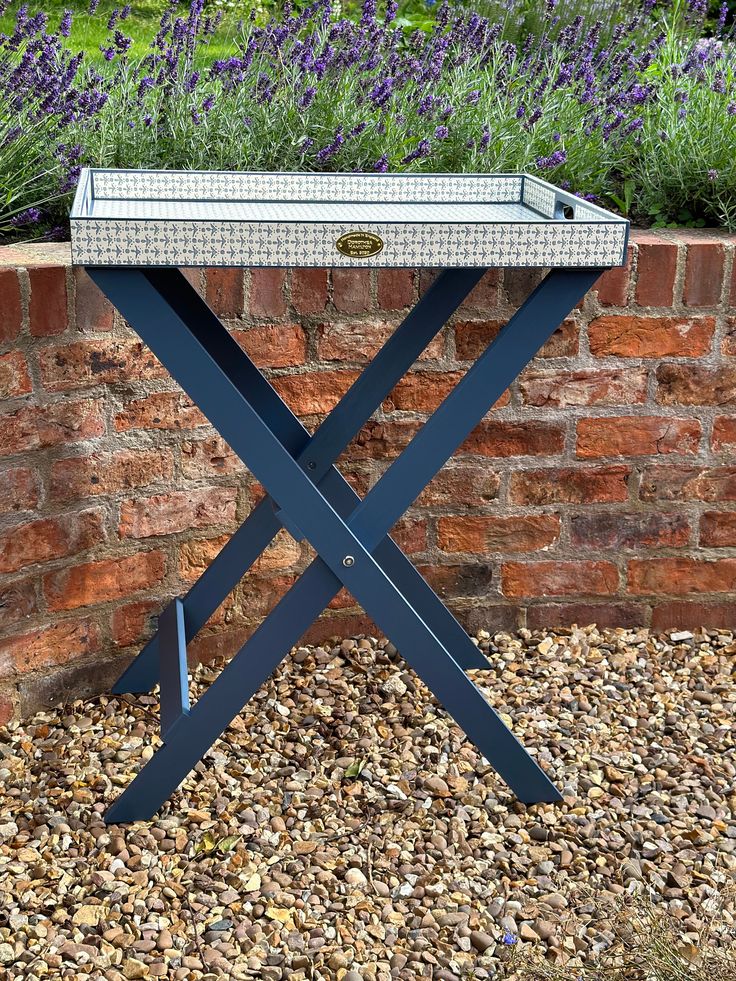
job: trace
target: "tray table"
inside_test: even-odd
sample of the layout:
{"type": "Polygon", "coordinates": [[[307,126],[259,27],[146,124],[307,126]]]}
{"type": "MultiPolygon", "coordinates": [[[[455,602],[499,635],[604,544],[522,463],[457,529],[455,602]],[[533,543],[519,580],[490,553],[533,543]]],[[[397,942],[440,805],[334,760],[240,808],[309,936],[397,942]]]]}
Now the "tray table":
{"type": "Polygon", "coordinates": [[[265,488],[266,495],[187,593],[169,603],[161,613],[157,632],[116,682],[113,692],[148,692],[160,681],[162,745],[104,816],[108,824],[151,818],[342,587],[346,586],[515,793],[525,803],[560,800],[560,793],[464,672],[488,665],[463,629],[393,541],[389,531],[604,270],[625,263],[629,222],[532,176],[475,174],[221,173],[87,169],[82,172],[71,215],[73,261],[83,267],[265,488]],[[180,271],[185,266],[429,266],[442,268],[434,282],[313,435],[301,424],[180,271]],[[362,501],[333,463],[490,267],[548,267],[547,275],[362,501]],[[317,552],[316,558],[193,707],[188,704],[187,645],[283,526],[297,541],[306,538],[317,552]]]}

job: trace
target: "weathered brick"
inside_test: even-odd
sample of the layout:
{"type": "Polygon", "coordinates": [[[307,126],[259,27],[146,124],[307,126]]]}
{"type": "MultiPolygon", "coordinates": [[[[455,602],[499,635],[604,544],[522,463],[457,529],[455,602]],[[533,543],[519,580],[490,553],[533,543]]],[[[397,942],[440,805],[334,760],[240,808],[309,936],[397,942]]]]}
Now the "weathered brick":
{"type": "Polygon", "coordinates": [[[293,583],[295,576],[281,575],[262,578],[247,577],[240,586],[238,601],[243,611],[243,615],[249,619],[261,619],[269,613],[293,583]]]}
{"type": "Polygon", "coordinates": [[[591,353],[597,357],[613,356],[641,358],[682,357],[701,357],[709,352],[715,329],[715,317],[657,317],[620,315],[595,318],[588,327],[589,342],[591,353]]]}
{"type": "Polygon", "coordinates": [[[673,302],[677,265],[677,245],[651,236],[647,240],[637,242],[638,257],[637,262],[636,301],[640,306],[670,307],[673,302]]]}
{"type": "Polygon", "coordinates": [[[404,309],[413,304],[414,296],[415,271],[411,269],[395,268],[379,268],[377,272],[377,294],[379,308],[386,310],[399,310],[404,309]]]}
{"type": "Polygon", "coordinates": [[[333,303],[336,310],[346,313],[359,313],[369,310],[372,305],[370,290],[370,270],[353,268],[332,268],[331,273],[333,288],[333,303]]]}
{"type": "Polygon", "coordinates": [[[20,285],[17,272],[14,268],[0,268],[0,296],[2,300],[0,304],[0,343],[5,343],[14,340],[20,333],[22,326],[22,309],[20,285]]]}
{"type": "Polygon", "coordinates": [[[396,457],[405,447],[420,427],[421,423],[417,421],[385,422],[370,420],[359,432],[350,445],[346,453],[347,458],[355,461],[369,459],[387,460],[396,457]]]}
{"type": "MultiPolygon", "coordinates": [[[[405,375],[382,404],[384,412],[399,411],[409,411],[425,413],[432,413],[462,377],[463,372],[443,371],[411,371],[405,375]]],[[[508,393],[504,400],[508,402],[508,393]]]]}
{"type": "Polygon", "coordinates": [[[412,555],[426,551],[427,537],[427,519],[409,516],[401,519],[390,531],[391,536],[403,551],[412,555]]]}
{"type": "Polygon", "coordinates": [[[736,604],[728,601],[680,601],[676,600],[657,604],[653,607],[651,624],[652,630],[659,631],[671,629],[705,627],[709,629],[736,629],[736,604]]]}
{"type": "Polygon", "coordinates": [[[137,592],[159,585],[165,576],[166,561],[164,553],[155,549],[128,556],[89,562],[67,567],[43,576],[43,589],[49,611],[66,610],[129,597],[137,592]]]}
{"type": "Polygon", "coordinates": [[[24,354],[20,351],[15,350],[0,356],[0,398],[15,398],[30,393],[32,389],[31,379],[29,375],[27,362],[24,354]]]}
{"type": "Polygon", "coordinates": [[[8,690],[0,691],[0,725],[4,726],[16,716],[16,700],[13,698],[12,689],[8,690]]]}
{"type": "Polygon", "coordinates": [[[325,309],[328,297],[328,270],[323,268],[296,268],[291,271],[290,291],[292,304],[297,313],[304,314],[313,314],[321,312],[325,309]]]}
{"type": "Polygon", "coordinates": [[[550,455],[561,453],[564,445],[564,431],[561,426],[537,421],[513,422],[486,420],[479,424],[461,446],[458,452],[477,454],[496,457],[550,455]]]}
{"type": "Polygon", "coordinates": [[[683,300],[685,305],[693,307],[712,306],[718,303],[723,283],[724,247],[720,241],[688,241],[683,292],[683,300]]]}
{"type": "Polygon", "coordinates": [[[581,370],[568,372],[559,370],[539,372],[531,371],[522,375],[519,385],[522,400],[529,405],[568,408],[573,406],[637,404],[646,401],[647,381],[647,371],[643,369],[611,369],[594,371],[581,370]]]}
{"type": "MultiPolygon", "coordinates": [[[[721,347],[721,352],[724,356],[731,357],[736,357],[736,318],[728,318],[727,323],[727,331],[723,339],[721,347]]],[[[736,271],[736,262],[734,266],[736,271]]]]}
{"type": "Polygon", "coordinates": [[[597,292],[598,302],[603,306],[624,306],[627,300],[631,262],[631,247],[629,247],[626,266],[613,268],[603,273],[592,289],[597,292]]]}
{"type": "Polygon", "coordinates": [[[626,513],[619,511],[600,511],[573,515],[571,519],[571,544],[600,548],[626,548],[633,549],[646,547],[665,546],[675,547],[687,545],[690,537],[690,526],[687,516],[678,512],[626,513]]]}
{"type": "Polygon", "coordinates": [[[78,513],[40,519],[13,526],[0,534],[0,572],[11,573],[29,566],[85,551],[104,540],[103,516],[100,511],[89,510],[78,513]]]}
{"type": "Polygon", "coordinates": [[[100,646],[100,627],[92,620],[75,618],[56,621],[38,629],[0,641],[0,676],[6,676],[12,673],[22,674],[54,665],[64,664],[98,650],[100,646]]]}
{"type": "Polygon", "coordinates": [[[182,472],[186,477],[207,477],[217,474],[223,474],[244,473],[244,466],[236,455],[220,436],[196,440],[183,440],[180,445],[182,472]]]}
{"type": "Polygon", "coordinates": [[[736,365],[720,365],[713,367],[700,365],[662,364],[657,369],[656,375],[658,384],[656,397],[658,402],[667,405],[715,405],[719,406],[736,404],[736,365]]]}
{"type": "Polygon", "coordinates": [[[486,596],[492,588],[493,582],[493,571],[492,566],[484,564],[465,564],[443,565],[434,564],[419,566],[419,571],[433,589],[443,600],[455,597],[471,597],[486,596]]]}
{"type": "Polygon", "coordinates": [[[211,487],[154,495],[146,498],[122,501],[120,508],[120,519],[118,531],[121,538],[143,538],[160,535],[172,534],[190,529],[227,525],[234,521],[237,489],[229,487],[211,487]]]}
{"type": "MultiPolygon", "coordinates": [[[[318,325],[317,331],[318,341],[318,358],[324,361],[343,361],[364,362],[373,358],[380,348],[394,332],[396,325],[385,321],[371,322],[362,318],[357,322],[342,323],[338,322],[326,322],[318,325]]],[[[420,356],[419,360],[442,357],[443,339],[441,334],[434,338],[420,356]]]]}
{"type": "Polygon", "coordinates": [[[137,341],[111,337],[82,340],[67,345],[47,347],[38,351],[42,383],[48,391],[64,391],[97,385],[164,377],[167,372],[143,344],[137,341]]]}
{"type": "Polygon", "coordinates": [[[182,391],[156,393],[129,401],[121,411],[114,416],[114,426],[116,433],[135,429],[158,430],[184,430],[197,428],[208,424],[207,419],[188,397],[182,391]]]}
{"type": "Polygon", "coordinates": [[[28,617],[37,612],[36,581],[32,576],[26,579],[9,582],[5,579],[0,586],[0,630],[4,630],[10,626],[23,621],[28,617]]]}
{"type": "Polygon", "coordinates": [[[243,349],[258,367],[263,368],[289,367],[302,364],[306,357],[306,336],[302,326],[294,323],[289,324],[255,325],[247,329],[234,331],[233,335],[243,349]]]}
{"type": "Polygon", "coordinates": [[[38,337],[62,333],[68,326],[66,267],[61,265],[29,267],[28,272],[30,284],[29,321],[31,335],[38,337]]]}
{"type": "Polygon", "coordinates": [[[204,539],[192,539],[181,543],[178,549],[178,569],[180,578],[186,583],[193,582],[200,577],[207,567],[228,541],[230,536],[226,534],[204,539]]]}
{"type": "Polygon", "coordinates": [[[508,492],[509,501],[515,504],[538,506],[561,503],[587,504],[592,503],[613,503],[625,501],[628,497],[628,480],[631,474],[630,468],[623,466],[611,466],[594,469],[552,468],[541,470],[518,470],[511,473],[508,492]]]}
{"type": "Polygon", "coordinates": [[[33,405],[0,416],[0,455],[7,455],[29,450],[82,441],[102,435],[105,431],[102,400],[86,400],[76,402],[64,401],[41,407],[33,405]]]}
{"type": "Polygon", "coordinates": [[[485,464],[476,465],[454,462],[441,470],[426,487],[417,500],[417,506],[444,507],[456,507],[459,502],[469,506],[489,503],[498,497],[500,482],[499,474],[489,470],[485,464]]]}
{"type": "Polygon", "coordinates": [[[249,305],[251,314],[255,316],[270,317],[281,317],[286,311],[286,304],[284,292],[285,280],[285,270],[280,268],[255,268],[250,270],[250,288],[249,305]]]}
{"type": "Polygon", "coordinates": [[[281,530],[256,561],[253,566],[253,571],[258,574],[289,569],[299,562],[301,555],[301,547],[285,530],[281,530]]]}
{"type": "Polygon", "coordinates": [[[645,502],[666,501],[683,501],[698,500],[711,502],[736,500],[736,467],[700,467],[654,466],[646,469],[642,476],[640,490],[640,499],[645,502]]]}
{"type": "Polygon", "coordinates": [[[272,379],[272,384],[278,393],[296,414],[305,416],[328,413],[334,407],[357,377],[357,371],[311,371],[307,374],[282,376],[272,379]]]}
{"type": "MultiPolygon", "coordinates": [[[[710,547],[736,547],[736,511],[728,511],[722,512],[710,511],[705,513],[701,516],[700,527],[700,545],[710,547]]],[[[736,592],[736,581],[733,588],[736,592]]]]}
{"type": "Polygon", "coordinates": [[[515,308],[520,307],[526,300],[532,292],[543,280],[545,273],[543,269],[535,268],[505,268],[503,274],[503,289],[510,305],[515,308]]]}
{"type": "Polygon", "coordinates": [[[719,416],[714,419],[711,444],[714,452],[725,452],[732,453],[736,448],[736,416],[719,416]]]}
{"type": "Polygon", "coordinates": [[[109,494],[173,478],[173,458],[171,450],[165,448],[158,450],[122,450],[110,453],[101,452],[83,456],[68,457],[54,461],[52,465],[49,492],[52,501],[64,501],[109,494]]]}
{"type": "Polygon", "coordinates": [[[437,540],[440,550],[451,553],[474,553],[483,555],[493,553],[525,552],[548,548],[558,540],[560,532],[560,518],[556,515],[545,514],[529,516],[477,516],[469,515],[441,517],[437,523],[437,540]]]}
{"type": "Polygon", "coordinates": [[[736,559],[723,559],[708,561],[686,557],[672,557],[662,556],[655,559],[631,559],[628,564],[628,588],[632,594],[653,594],[676,595],[692,593],[727,592],[732,594],[736,583],[736,559]]]}
{"type": "Polygon", "coordinates": [[[639,627],[646,622],[647,607],[644,603],[616,602],[581,602],[541,603],[533,603],[528,606],[526,618],[528,628],[534,630],[541,629],[568,628],[574,624],[585,626],[596,623],[598,627],[627,628],[639,627]]]}
{"type": "Polygon", "coordinates": [[[576,455],[583,459],[617,456],[628,457],[675,453],[697,453],[701,432],[700,422],[695,419],[677,419],[669,417],[625,416],[621,417],[585,418],[577,421],[576,455]]]}
{"type": "Polygon", "coordinates": [[[73,270],[75,306],[75,328],[82,333],[101,332],[108,332],[112,329],[114,322],[114,308],[108,299],[99,289],[82,267],[75,266],[73,270]]]}
{"type": "Polygon", "coordinates": [[[149,638],[154,632],[156,619],[165,604],[162,600],[142,600],[116,607],[111,614],[110,625],[110,636],[114,645],[118,647],[125,647],[143,642],[149,638]]]}
{"type": "Polygon", "coordinates": [[[0,471],[0,513],[11,513],[33,509],[38,505],[40,493],[40,479],[37,471],[27,467],[20,466],[18,467],[10,467],[0,471]]]}
{"type": "Polygon", "coordinates": [[[229,267],[217,268],[213,267],[206,270],[206,286],[205,297],[208,305],[217,316],[225,318],[236,318],[242,316],[244,309],[244,282],[243,269],[236,267],[229,267]]]}
{"type": "Polygon", "coordinates": [[[115,682],[129,662],[130,658],[112,658],[101,653],[79,659],[75,659],[68,664],[49,668],[38,674],[21,675],[18,682],[18,692],[20,696],[19,716],[27,719],[39,711],[47,711],[55,706],[59,706],[77,699],[86,699],[102,694],[108,694],[115,682]]]}
{"type": "Polygon", "coordinates": [[[582,592],[587,595],[606,595],[616,593],[618,586],[618,570],[612,563],[601,561],[544,561],[527,563],[507,562],[502,564],[501,571],[502,590],[505,596],[526,597],[537,597],[561,595],[574,595],[582,592]]]}
{"type": "MultiPolygon", "coordinates": [[[[455,326],[455,345],[457,358],[462,361],[478,359],[498,333],[505,321],[501,320],[479,320],[477,321],[460,321],[455,326]]],[[[553,334],[535,357],[544,359],[573,356],[579,351],[579,328],[574,318],[567,318],[553,334]]]]}
{"type": "Polygon", "coordinates": [[[479,282],[461,304],[458,310],[462,313],[468,311],[481,311],[487,313],[496,309],[500,303],[499,286],[501,279],[501,271],[497,269],[489,269],[483,276],[479,282]]]}

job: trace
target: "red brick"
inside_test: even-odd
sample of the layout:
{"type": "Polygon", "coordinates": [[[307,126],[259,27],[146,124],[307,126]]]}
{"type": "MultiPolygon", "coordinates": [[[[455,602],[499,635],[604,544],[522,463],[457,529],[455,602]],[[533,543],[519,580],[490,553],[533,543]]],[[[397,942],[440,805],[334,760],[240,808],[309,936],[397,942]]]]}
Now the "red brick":
{"type": "Polygon", "coordinates": [[[333,303],[337,311],[348,313],[357,313],[369,310],[371,306],[370,283],[370,270],[353,268],[334,268],[331,272],[333,288],[333,303]]]}
{"type": "MultiPolygon", "coordinates": [[[[455,326],[455,347],[458,360],[475,360],[481,355],[496,336],[505,322],[504,320],[482,320],[478,321],[460,321],[455,326]]],[[[572,356],[578,353],[579,339],[579,329],[575,319],[567,318],[545,344],[538,354],[536,358],[552,358],[572,356]]]]}
{"type": "Polygon", "coordinates": [[[530,516],[475,516],[471,515],[440,517],[437,523],[437,544],[442,551],[453,553],[475,553],[483,555],[490,553],[526,552],[547,548],[559,539],[560,529],[559,516],[546,514],[530,516]]]}
{"type": "Polygon", "coordinates": [[[39,358],[42,382],[48,391],[62,391],[102,384],[107,384],[164,377],[166,373],[162,366],[141,342],[110,337],[78,341],[68,345],[43,348],[39,353],[39,358]]]}
{"type": "Polygon", "coordinates": [[[564,445],[564,429],[560,426],[539,421],[513,422],[489,420],[480,423],[460,447],[459,452],[477,454],[496,457],[517,456],[550,455],[561,453],[564,445]]]}
{"type": "Polygon", "coordinates": [[[736,629],[736,604],[732,602],[705,601],[671,601],[653,606],[651,626],[654,631],[661,631],[671,629],[697,629],[703,627],[710,629],[736,629]]]}
{"type": "Polygon", "coordinates": [[[243,349],[259,368],[271,368],[288,367],[303,364],[306,357],[306,336],[301,325],[294,324],[256,325],[244,330],[233,331],[233,335],[243,349]]]}
{"type": "Polygon", "coordinates": [[[350,445],[346,454],[349,459],[354,461],[367,459],[375,459],[383,461],[396,457],[405,447],[420,427],[421,423],[417,421],[385,422],[370,420],[360,431],[350,445]]]}
{"type": "Polygon", "coordinates": [[[661,364],[658,368],[656,374],[658,384],[656,400],[664,405],[731,405],[736,403],[736,366],[722,365],[715,367],[700,365],[661,364]]]}
{"type": "Polygon", "coordinates": [[[123,557],[89,562],[65,568],[43,576],[43,589],[49,610],[54,611],[72,609],[113,600],[125,599],[139,591],[157,586],[162,582],[165,574],[166,561],[164,552],[154,550],[123,557]]]}
{"type": "Polygon", "coordinates": [[[276,268],[255,268],[250,270],[250,311],[254,316],[275,317],[281,317],[286,311],[286,303],[284,295],[285,275],[284,269],[276,268]]]}
{"type": "MultiPolygon", "coordinates": [[[[736,547],[736,511],[720,512],[708,511],[701,516],[700,527],[700,542],[701,546],[721,548],[722,547],[736,547]]],[[[733,587],[736,589],[736,582],[733,587]]]]}
{"type": "Polygon", "coordinates": [[[736,467],[707,468],[699,467],[654,466],[646,469],[642,477],[640,491],[640,499],[647,502],[662,501],[707,501],[711,502],[736,500],[736,467]]]}
{"type": "Polygon", "coordinates": [[[120,508],[119,534],[121,538],[141,538],[171,534],[191,529],[232,524],[235,517],[237,489],[229,487],[211,487],[151,496],[143,499],[123,501],[120,508]]]}
{"type": "Polygon", "coordinates": [[[140,399],[135,399],[127,403],[122,411],[114,416],[114,429],[119,432],[135,429],[164,430],[181,430],[197,428],[208,424],[207,419],[188,397],[180,391],[155,393],[140,399]]]}
{"type": "Polygon", "coordinates": [[[9,626],[23,621],[28,617],[37,612],[36,583],[35,577],[22,580],[17,580],[11,583],[0,584],[0,630],[3,630],[9,626]]]}
{"type": "Polygon", "coordinates": [[[630,368],[592,371],[582,370],[569,372],[561,371],[527,372],[520,378],[520,391],[524,402],[531,405],[567,408],[572,406],[638,404],[646,401],[647,379],[646,369],[631,369],[630,368]]]}
{"type": "Polygon", "coordinates": [[[66,501],[72,499],[83,499],[90,496],[107,495],[161,481],[170,481],[173,476],[173,458],[171,450],[166,448],[159,450],[123,450],[112,453],[101,452],[85,456],[66,457],[52,462],[49,496],[52,501],[66,501]]]}
{"type": "Polygon", "coordinates": [[[416,554],[426,551],[427,523],[425,519],[419,519],[411,517],[401,519],[391,530],[391,535],[402,550],[408,554],[416,554]]]}
{"type": "Polygon", "coordinates": [[[198,579],[231,537],[226,534],[211,538],[201,539],[194,539],[181,543],[178,550],[178,569],[179,575],[183,582],[190,583],[198,579]]]}
{"type": "Polygon", "coordinates": [[[624,548],[635,549],[645,547],[675,547],[687,545],[690,538],[690,526],[687,516],[678,512],[626,513],[619,511],[603,511],[573,515],[571,519],[571,544],[600,548],[624,548]]]}
{"type": "Polygon", "coordinates": [[[593,288],[597,293],[599,303],[603,306],[625,306],[627,301],[631,260],[631,247],[629,247],[627,261],[627,265],[623,267],[615,267],[605,272],[597,281],[593,288]]]}
{"type": "Polygon", "coordinates": [[[543,269],[533,268],[506,268],[503,274],[503,288],[509,303],[512,307],[517,308],[521,306],[544,277],[545,273],[543,269]]]}
{"type": "Polygon", "coordinates": [[[414,303],[414,295],[415,271],[411,269],[395,268],[379,268],[377,274],[377,294],[379,308],[386,310],[402,310],[414,303]]]}
{"type": "Polygon", "coordinates": [[[638,241],[637,281],[635,297],[638,304],[642,306],[665,307],[672,307],[677,267],[677,246],[673,243],[655,239],[651,241],[638,241]]]}
{"type": "Polygon", "coordinates": [[[532,604],[528,606],[526,615],[527,627],[533,630],[561,627],[568,628],[574,624],[581,626],[596,624],[600,627],[623,628],[632,628],[639,627],[646,621],[647,607],[643,604],[599,602],[582,602],[532,604]]]}
{"type": "Polygon", "coordinates": [[[540,597],[548,595],[572,595],[582,593],[589,595],[604,595],[616,593],[618,586],[618,569],[610,562],[578,561],[544,561],[542,562],[521,563],[511,562],[503,563],[501,570],[502,590],[505,596],[530,597],[540,597]]]}
{"type": "MultiPolygon", "coordinates": [[[[385,412],[398,411],[407,411],[425,413],[433,412],[463,376],[463,372],[441,371],[435,372],[413,371],[403,377],[383,403],[382,407],[385,412]]],[[[508,393],[504,400],[508,403],[508,393]]]]}
{"type": "MultiPolygon", "coordinates": [[[[327,322],[318,325],[318,358],[324,361],[343,361],[364,362],[373,358],[380,348],[394,332],[396,325],[385,321],[369,322],[362,318],[357,322],[342,323],[338,322],[327,322]]],[[[443,338],[441,334],[434,338],[420,356],[419,360],[442,357],[443,348],[443,338]]]]}
{"type": "Polygon", "coordinates": [[[434,564],[419,567],[419,571],[438,595],[443,599],[458,597],[472,597],[485,596],[490,592],[493,582],[493,570],[490,565],[482,564],[472,564],[441,565],[434,564]]]}
{"type": "Polygon", "coordinates": [[[612,466],[595,469],[551,468],[543,470],[518,470],[511,473],[508,494],[509,502],[516,504],[538,506],[561,503],[575,503],[579,504],[623,502],[628,499],[628,479],[631,474],[630,468],[622,466],[612,466]]]}
{"type": "MultiPolygon", "coordinates": [[[[736,318],[727,318],[727,332],[723,339],[721,347],[721,353],[725,356],[732,357],[736,357],[736,318]]],[[[736,270],[736,261],[733,268],[736,270]]]]}
{"type": "Polygon", "coordinates": [[[307,374],[282,376],[272,379],[272,383],[277,392],[287,403],[295,413],[304,416],[328,413],[337,403],[357,377],[357,371],[311,371],[307,374]]]}
{"type": "Polygon", "coordinates": [[[22,674],[48,667],[68,663],[100,649],[101,643],[99,626],[89,619],[67,619],[58,621],[30,632],[8,638],[0,642],[0,676],[16,672],[22,674]]]}
{"type": "Polygon", "coordinates": [[[260,578],[246,577],[241,586],[238,599],[246,619],[260,619],[266,616],[278,602],[294,581],[295,577],[282,575],[266,578],[260,578]]]}
{"type": "Polygon", "coordinates": [[[499,285],[501,281],[501,274],[499,269],[491,269],[486,272],[478,283],[459,307],[460,312],[471,311],[479,311],[488,312],[496,309],[499,304],[499,285]]]}
{"type": "Polygon", "coordinates": [[[714,306],[719,302],[723,283],[724,246],[719,242],[713,241],[688,242],[683,293],[684,304],[691,307],[714,306]]]}
{"type": "Polygon", "coordinates": [[[662,556],[655,559],[631,559],[628,564],[628,579],[629,591],[634,594],[654,594],[677,595],[692,593],[725,592],[733,593],[736,583],[736,559],[723,559],[708,561],[684,557],[666,557],[662,556]]]}
{"type": "Polygon", "coordinates": [[[78,513],[41,519],[13,526],[0,535],[0,572],[11,573],[29,566],[85,551],[105,539],[102,512],[89,510],[78,513]]]}
{"type": "Polygon", "coordinates": [[[701,429],[699,421],[695,419],[677,419],[669,417],[626,416],[622,417],[588,418],[577,420],[576,456],[583,459],[617,456],[628,457],[675,453],[694,453],[698,451],[701,429]]]}
{"type": "Polygon", "coordinates": [[[8,399],[28,394],[32,389],[26,358],[22,352],[16,350],[0,356],[0,398],[8,399]]]}
{"type": "Polygon", "coordinates": [[[0,693],[0,725],[4,726],[15,717],[16,709],[12,695],[10,691],[4,691],[0,693]]]}
{"type": "Polygon", "coordinates": [[[32,336],[47,336],[62,333],[68,326],[66,266],[49,265],[29,268],[30,290],[29,315],[30,332],[32,336]]]}
{"type": "Polygon", "coordinates": [[[74,267],[75,323],[76,329],[82,333],[99,332],[108,332],[112,330],[114,322],[114,309],[111,303],[99,289],[82,267],[74,267]]]}
{"type": "Polygon", "coordinates": [[[242,316],[244,309],[244,278],[242,269],[235,267],[226,267],[222,268],[209,268],[206,272],[206,302],[216,315],[225,318],[236,318],[242,316]]]}
{"type": "Polygon", "coordinates": [[[253,572],[259,575],[263,573],[291,569],[301,558],[301,547],[285,530],[281,530],[268,547],[259,557],[253,565],[253,572]]]}
{"type": "Polygon", "coordinates": [[[12,341],[19,335],[22,325],[22,310],[20,286],[17,271],[12,268],[0,268],[0,322],[0,343],[12,341]]]}
{"type": "Polygon", "coordinates": [[[652,317],[623,315],[596,318],[588,327],[589,342],[591,353],[598,357],[613,356],[643,358],[678,357],[701,357],[709,352],[715,328],[715,319],[711,317],[652,317]]]}
{"type": "Polygon", "coordinates": [[[102,412],[104,403],[100,400],[86,400],[77,402],[64,401],[45,406],[27,406],[0,417],[0,455],[6,455],[28,450],[87,440],[103,434],[106,429],[102,412]]]}
{"type": "Polygon", "coordinates": [[[732,416],[719,416],[714,419],[712,438],[712,448],[714,452],[733,452],[736,448],[736,417],[732,416]]]}
{"type": "Polygon", "coordinates": [[[188,477],[207,477],[218,474],[246,473],[243,464],[221,437],[216,436],[205,439],[182,441],[180,445],[181,453],[182,473],[188,477]]]}
{"type": "Polygon", "coordinates": [[[417,500],[417,506],[446,507],[454,508],[458,505],[481,505],[497,499],[500,485],[500,476],[487,468],[484,463],[480,465],[465,465],[456,462],[443,468],[428,485],[417,500]]]}
{"type": "Polygon", "coordinates": [[[327,305],[328,293],[328,273],[326,268],[296,268],[291,271],[291,280],[290,287],[292,304],[297,313],[304,314],[312,314],[322,312],[327,305]]]}
{"type": "Polygon", "coordinates": [[[0,472],[0,513],[9,513],[33,509],[38,505],[40,489],[39,475],[36,471],[27,467],[11,467],[0,472]]]}
{"type": "Polygon", "coordinates": [[[580,329],[578,323],[572,318],[567,318],[543,346],[536,356],[538,358],[572,357],[577,355],[579,350],[579,335],[580,329]]]}
{"type": "Polygon", "coordinates": [[[153,634],[155,627],[155,619],[162,609],[162,604],[160,600],[154,601],[138,601],[118,607],[112,612],[110,624],[110,633],[113,644],[118,647],[125,647],[145,641],[153,634]]]}

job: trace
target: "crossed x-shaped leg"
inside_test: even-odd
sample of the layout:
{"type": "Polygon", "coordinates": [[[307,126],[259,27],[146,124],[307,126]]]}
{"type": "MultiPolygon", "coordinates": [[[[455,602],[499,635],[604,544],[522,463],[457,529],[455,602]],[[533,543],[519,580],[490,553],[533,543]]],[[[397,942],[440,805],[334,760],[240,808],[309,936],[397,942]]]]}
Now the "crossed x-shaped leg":
{"type": "Polygon", "coordinates": [[[560,794],[462,669],[488,666],[462,628],[387,533],[604,270],[600,269],[555,269],[535,290],[362,501],[333,465],[335,460],[482,276],[486,269],[447,269],[439,277],[318,429],[311,437],[178,269],[88,268],[89,274],[265,488],[266,496],[183,599],[175,599],[161,615],[158,632],[117,682],[114,692],[147,691],[160,679],[163,744],[106,814],[108,824],[152,817],[344,584],[521,800],[528,803],[560,800],[560,794]],[[313,545],[317,556],[191,710],[188,703],[186,646],[282,527],[313,545]]]}

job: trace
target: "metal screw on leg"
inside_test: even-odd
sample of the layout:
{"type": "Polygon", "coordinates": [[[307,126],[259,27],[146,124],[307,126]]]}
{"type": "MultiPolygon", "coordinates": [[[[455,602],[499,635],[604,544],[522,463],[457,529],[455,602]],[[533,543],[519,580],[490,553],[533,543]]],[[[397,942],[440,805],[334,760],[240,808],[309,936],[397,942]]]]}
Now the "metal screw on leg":
{"type": "Polygon", "coordinates": [[[342,561],[343,566],[348,567],[353,567],[355,560],[352,555],[346,555],[342,561]]]}

